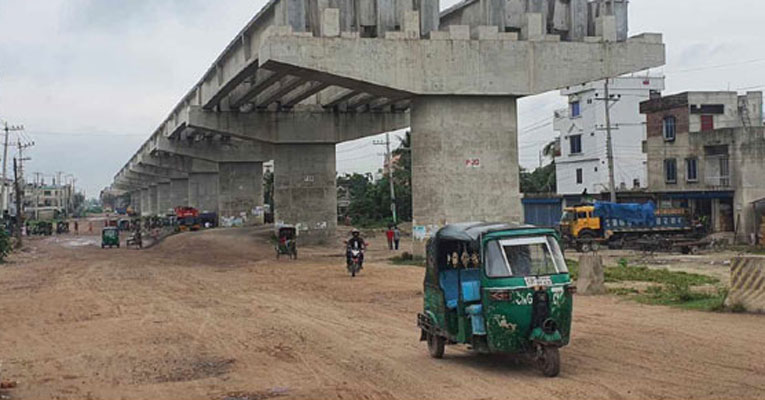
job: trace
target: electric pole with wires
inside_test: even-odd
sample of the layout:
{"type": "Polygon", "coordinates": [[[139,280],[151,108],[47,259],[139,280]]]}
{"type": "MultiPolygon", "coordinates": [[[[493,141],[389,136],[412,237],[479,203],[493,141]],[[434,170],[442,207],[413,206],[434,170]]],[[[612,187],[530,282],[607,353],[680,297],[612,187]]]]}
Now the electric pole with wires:
{"type": "Polygon", "coordinates": [[[389,185],[391,201],[390,207],[392,215],[393,224],[397,224],[397,214],[396,205],[395,190],[393,178],[393,174],[392,155],[390,147],[390,134],[386,133],[386,138],[384,142],[380,141],[374,141],[373,144],[378,145],[386,145],[386,150],[385,157],[388,171],[389,185]]]}
{"type": "Polygon", "coordinates": [[[618,99],[611,99],[609,88],[609,79],[607,78],[604,85],[604,98],[599,100],[603,100],[605,104],[605,120],[607,139],[607,154],[609,178],[609,183],[610,201],[614,203],[617,201],[615,185],[614,157],[613,146],[612,130],[610,116],[610,110],[611,106],[610,103],[618,101],[618,99]]]}
{"type": "Polygon", "coordinates": [[[10,132],[22,131],[25,128],[22,126],[11,126],[5,121],[3,130],[5,135],[4,140],[3,160],[2,181],[2,199],[0,202],[0,208],[1,206],[3,215],[8,210],[8,206],[7,173],[7,162],[9,142],[9,138],[10,132]]]}

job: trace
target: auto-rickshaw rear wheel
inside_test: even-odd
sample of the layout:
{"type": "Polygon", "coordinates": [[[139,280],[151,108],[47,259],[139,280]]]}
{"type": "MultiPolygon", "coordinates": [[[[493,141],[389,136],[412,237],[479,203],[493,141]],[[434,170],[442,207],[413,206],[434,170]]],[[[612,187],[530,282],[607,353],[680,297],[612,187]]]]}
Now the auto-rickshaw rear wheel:
{"type": "Polygon", "coordinates": [[[445,350],[445,339],[442,337],[431,333],[427,333],[427,341],[429,353],[431,357],[439,359],[442,358],[445,350]]]}
{"type": "Polygon", "coordinates": [[[560,356],[558,347],[552,346],[546,346],[538,345],[536,357],[537,364],[545,377],[555,377],[559,375],[560,369],[560,356]]]}

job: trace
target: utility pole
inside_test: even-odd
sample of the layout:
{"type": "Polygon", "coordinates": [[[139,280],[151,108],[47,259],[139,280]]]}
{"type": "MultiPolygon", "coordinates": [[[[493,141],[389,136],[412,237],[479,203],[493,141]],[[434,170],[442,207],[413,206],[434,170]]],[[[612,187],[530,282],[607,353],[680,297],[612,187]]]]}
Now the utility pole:
{"type": "Polygon", "coordinates": [[[393,177],[392,154],[390,148],[390,136],[387,132],[385,142],[375,141],[374,140],[373,144],[378,145],[386,145],[386,150],[385,157],[388,168],[388,173],[389,183],[391,202],[390,207],[392,215],[392,220],[394,224],[397,224],[397,214],[396,207],[395,190],[394,186],[393,177]]]}
{"type": "Polygon", "coordinates": [[[389,133],[386,133],[386,150],[388,167],[389,177],[389,181],[391,201],[390,205],[394,224],[397,224],[397,215],[396,206],[395,191],[394,186],[393,175],[392,154],[390,148],[390,140],[389,133]]]}
{"type": "Polygon", "coordinates": [[[607,133],[607,154],[609,174],[609,179],[610,201],[614,203],[617,201],[615,187],[614,164],[613,143],[610,118],[610,104],[611,100],[609,90],[609,79],[607,78],[604,85],[605,92],[604,93],[606,129],[607,133]]]}
{"type": "Polygon", "coordinates": [[[14,174],[15,201],[16,203],[16,223],[15,230],[16,240],[16,248],[22,248],[22,237],[21,233],[24,222],[24,217],[22,207],[21,188],[19,183],[20,181],[20,172],[17,165],[17,159],[14,158],[13,162],[14,174]]]}
{"type": "Polygon", "coordinates": [[[22,126],[9,126],[6,121],[4,124],[4,131],[5,135],[4,140],[3,161],[2,182],[2,201],[0,202],[2,207],[2,213],[4,214],[8,209],[7,180],[7,160],[9,141],[9,136],[10,132],[19,131],[23,130],[25,128],[22,126]]]}

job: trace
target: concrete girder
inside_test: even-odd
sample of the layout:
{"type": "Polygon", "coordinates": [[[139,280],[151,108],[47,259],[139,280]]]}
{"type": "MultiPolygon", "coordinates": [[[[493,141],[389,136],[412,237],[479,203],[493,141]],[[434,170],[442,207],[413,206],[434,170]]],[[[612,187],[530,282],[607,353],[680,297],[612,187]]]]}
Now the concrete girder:
{"type": "Polygon", "coordinates": [[[531,95],[659,66],[665,64],[665,47],[660,34],[643,34],[621,42],[582,42],[495,40],[368,40],[362,41],[344,38],[308,37],[293,35],[270,36],[261,47],[259,55],[261,66],[274,70],[286,69],[291,74],[299,74],[294,70],[301,69],[314,78],[331,84],[374,93],[369,87],[382,87],[403,97],[402,93],[422,95],[503,95],[517,97],[531,95]]]}
{"type": "Polygon", "coordinates": [[[218,173],[218,164],[213,162],[180,156],[154,155],[146,153],[138,154],[138,162],[142,164],[173,170],[185,173],[218,173]]]}
{"type": "MultiPolygon", "coordinates": [[[[240,107],[256,98],[259,94],[268,88],[278,83],[286,74],[285,70],[276,72],[260,68],[255,73],[252,81],[239,87],[232,91],[229,101],[229,108],[233,110],[238,110],[240,107]]],[[[209,107],[204,108],[209,109],[209,107]]]]}
{"type": "Polygon", "coordinates": [[[196,159],[204,160],[212,162],[236,162],[265,161],[273,158],[273,144],[252,140],[226,141],[221,141],[213,143],[203,141],[201,142],[190,143],[184,140],[176,140],[167,138],[160,135],[154,135],[151,139],[149,149],[150,153],[161,153],[173,154],[196,159]]]}
{"type": "Polygon", "coordinates": [[[242,113],[224,112],[214,113],[205,111],[199,107],[192,106],[189,110],[188,126],[196,129],[227,134],[234,137],[272,143],[337,143],[409,127],[409,114],[402,112],[344,113],[328,113],[321,107],[301,107],[301,111],[283,112],[279,113],[269,112],[242,113]]]}
{"type": "Polygon", "coordinates": [[[187,174],[176,170],[154,166],[149,164],[136,163],[130,165],[129,170],[138,173],[155,177],[166,180],[173,179],[180,179],[187,178],[187,174]]]}
{"type": "Polygon", "coordinates": [[[331,85],[323,82],[316,82],[312,81],[304,84],[297,90],[293,91],[290,95],[285,97],[281,102],[281,107],[291,108],[311,96],[325,89],[331,85]]]}
{"type": "Polygon", "coordinates": [[[263,109],[276,102],[286,95],[300,86],[306,83],[306,82],[303,78],[291,75],[287,75],[278,82],[262,92],[255,98],[254,102],[255,108],[263,109]]]}

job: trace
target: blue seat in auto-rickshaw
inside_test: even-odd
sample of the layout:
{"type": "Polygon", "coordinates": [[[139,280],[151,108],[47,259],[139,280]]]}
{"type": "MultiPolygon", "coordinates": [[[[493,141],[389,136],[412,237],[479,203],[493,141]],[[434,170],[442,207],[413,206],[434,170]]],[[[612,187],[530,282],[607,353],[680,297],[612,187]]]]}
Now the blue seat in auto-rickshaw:
{"type": "Polygon", "coordinates": [[[459,292],[458,287],[459,271],[454,269],[446,269],[439,272],[439,282],[444,294],[447,309],[457,309],[459,292]]]}
{"type": "Polygon", "coordinates": [[[471,321],[472,333],[476,335],[486,335],[484,318],[482,313],[481,294],[480,269],[468,269],[460,271],[460,277],[462,288],[462,292],[463,302],[468,303],[472,303],[479,302],[476,304],[472,304],[465,307],[465,311],[468,315],[471,321]]]}

